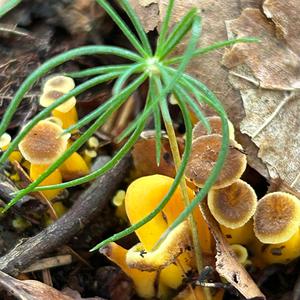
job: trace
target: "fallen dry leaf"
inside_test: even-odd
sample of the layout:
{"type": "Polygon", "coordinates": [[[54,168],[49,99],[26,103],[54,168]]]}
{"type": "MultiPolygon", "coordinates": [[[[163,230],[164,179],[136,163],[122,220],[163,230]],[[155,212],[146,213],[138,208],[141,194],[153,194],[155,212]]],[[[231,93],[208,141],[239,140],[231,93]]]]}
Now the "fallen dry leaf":
{"type": "Polygon", "coordinates": [[[203,215],[207,223],[216,242],[216,271],[223,277],[243,295],[247,299],[253,299],[260,300],[266,299],[255,283],[244,268],[236,259],[234,254],[230,248],[228,243],[222,233],[217,222],[213,217],[210,212],[208,207],[206,201],[203,201],[200,206],[203,215]]]}
{"type": "MultiPolygon", "coordinates": [[[[134,146],[132,153],[136,174],[138,177],[156,174],[160,174],[165,175],[171,177],[175,177],[175,170],[171,152],[167,138],[162,139],[161,158],[160,165],[157,167],[156,160],[155,144],[155,140],[152,136],[152,138],[140,139],[134,146]]],[[[182,140],[178,140],[179,147],[182,154],[184,145],[182,140]]]]}
{"type": "MultiPolygon", "coordinates": [[[[300,173],[300,107],[299,103],[300,97],[299,92],[294,88],[299,85],[300,75],[300,61],[298,55],[291,50],[284,40],[278,40],[276,28],[258,9],[245,9],[238,19],[227,22],[227,27],[230,34],[238,37],[248,35],[261,37],[262,44],[252,44],[247,49],[242,45],[236,45],[224,55],[223,63],[230,69],[230,79],[235,88],[240,90],[246,115],[241,124],[241,131],[251,137],[252,141],[259,147],[258,157],[260,157],[267,167],[271,179],[281,178],[286,185],[298,192],[300,191],[300,183],[299,179],[300,173]]],[[[293,17],[284,20],[288,23],[293,22],[293,17]]],[[[273,1],[267,1],[269,8],[273,1]]],[[[291,31],[288,36],[292,36],[291,31]]]]}

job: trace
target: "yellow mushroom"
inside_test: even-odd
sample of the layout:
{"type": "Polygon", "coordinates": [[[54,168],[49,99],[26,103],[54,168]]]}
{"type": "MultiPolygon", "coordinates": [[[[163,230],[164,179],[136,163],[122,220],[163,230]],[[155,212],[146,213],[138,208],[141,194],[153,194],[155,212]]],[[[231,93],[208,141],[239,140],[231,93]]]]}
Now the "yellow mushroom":
{"type": "MultiPolygon", "coordinates": [[[[203,187],[207,179],[216,163],[222,142],[222,135],[217,134],[208,135],[202,136],[194,140],[192,144],[192,151],[186,168],[185,175],[187,179],[199,187],[203,187]]],[[[223,167],[218,178],[212,188],[217,189],[223,188],[230,185],[241,177],[246,168],[247,162],[246,157],[241,146],[235,141],[231,140],[229,150],[223,167]]]]}
{"type": "MultiPolygon", "coordinates": [[[[207,119],[210,125],[211,129],[211,134],[217,134],[222,135],[222,121],[220,117],[216,116],[210,116],[212,117],[207,117],[207,119]]],[[[207,129],[205,127],[202,122],[199,122],[194,126],[193,131],[193,140],[194,140],[199,137],[204,135],[208,135],[207,129]]],[[[233,125],[228,118],[229,136],[229,138],[232,140],[236,139],[235,138],[234,129],[233,125]]]]}
{"type": "MultiPolygon", "coordinates": [[[[66,150],[68,139],[70,135],[62,135],[63,129],[53,122],[47,120],[43,120],[33,127],[30,131],[20,143],[19,148],[24,158],[30,162],[30,172],[29,174],[32,180],[36,180],[49,166],[52,163],[66,150]]],[[[62,177],[59,170],[56,170],[46,178],[40,185],[58,184],[62,182],[62,177]]],[[[54,198],[61,190],[49,190],[42,193],[50,200],[54,198]]]]}
{"type": "MultiPolygon", "coordinates": [[[[4,133],[0,138],[0,150],[5,151],[8,147],[11,141],[11,137],[8,133],[4,133]]],[[[9,156],[9,161],[11,162],[16,161],[21,162],[22,158],[22,157],[21,153],[17,150],[14,150],[9,156]]]]}
{"type": "Polygon", "coordinates": [[[147,252],[141,243],[137,244],[127,252],[126,262],[129,267],[145,271],[151,271],[160,270],[173,263],[175,263],[176,258],[190,247],[191,241],[189,226],[188,222],[185,221],[176,227],[162,243],[159,248],[152,251],[147,252]]]}
{"type": "Polygon", "coordinates": [[[130,269],[126,263],[126,258],[127,250],[120,246],[115,243],[111,243],[104,247],[99,252],[115,263],[132,279],[136,289],[137,293],[140,297],[147,298],[153,298],[156,296],[155,285],[156,279],[159,273],[155,272],[145,272],[131,268],[130,269]]]}
{"type": "Polygon", "coordinates": [[[5,133],[1,135],[0,138],[0,149],[3,151],[5,151],[9,145],[11,141],[11,136],[7,133],[5,133]]]}
{"type": "MultiPolygon", "coordinates": [[[[186,273],[195,269],[195,264],[193,252],[191,247],[190,234],[187,221],[180,225],[163,241],[159,247],[152,250],[161,235],[176,218],[184,208],[180,189],[178,188],[162,212],[142,227],[136,231],[136,233],[141,243],[135,246],[126,253],[126,268],[131,267],[152,272],[159,270],[159,278],[158,280],[161,293],[165,293],[169,289],[176,289],[181,285],[186,273]]],[[[128,218],[132,224],[136,223],[148,214],[154,209],[167,193],[175,179],[161,175],[153,175],[139,178],[130,184],[127,190],[125,198],[125,206],[128,218]]],[[[199,229],[199,239],[204,252],[212,253],[212,239],[208,228],[199,210],[195,210],[195,215],[199,229]]],[[[194,198],[194,192],[188,188],[189,197],[194,198]]]]}
{"type": "Polygon", "coordinates": [[[275,192],[266,195],[259,201],[256,212],[254,216],[254,231],[256,236],[260,242],[266,245],[260,248],[264,261],[269,264],[274,263],[286,263],[300,256],[300,233],[299,229],[300,221],[300,200],[296,197],[290,194],[282,192],[275,192]]]}
{"type": "MultiPolygon", "coordinates": [[[[76,86],[73,79],[65,76],[57,75],[59,76],[54,76],[47,80],[44,85],[42,94],[39,101],[40,105],[44,107],[47,107],[53,103],[59,98],[70,91],[76,86]]],[[[76,97],[72,97],[52,111],[52,115],[60,119],[63,123],[62,127],[65,129],[74,124],[78,121],[78,117],[77,112],[75,107],[76,103],[76,97]]]]}
{"type": "Polygon", "coordinates": [[[248,259],[248,253],[247,249],[243,246],[239,244],[231,244],[230,247],[234,254],[237,259],[237,260],[240,264],[245,265],[249,262],[248,259]]]}
{"type": "Polygon", "coordinates": [[[255,212],[257,204],[257,199],[256,194],[252,187],[244,181],[239,179],[229,186],[221,189],[209,191],[207,201],[209,208],[212,214],[219,224],[221,224],[229,228],[233,229],[241,227],[248,222],[255,212]]]}
{"type": "Polygon", "coordinates": [[[69,77],[61,75],[56,75],[52,76],[45,81],[43,88],[43,92],[46,93],[46,92],[55,90],[63,93],[67,93],[73,89],[75,88],[75,83],[73,79],[69,77]]]}

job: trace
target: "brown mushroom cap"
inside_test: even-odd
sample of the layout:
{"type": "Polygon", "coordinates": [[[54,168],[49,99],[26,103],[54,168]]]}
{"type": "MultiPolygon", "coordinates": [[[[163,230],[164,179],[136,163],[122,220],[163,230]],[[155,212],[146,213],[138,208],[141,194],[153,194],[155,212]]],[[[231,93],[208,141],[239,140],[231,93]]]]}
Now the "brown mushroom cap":
{"type": "MultiPolygon", "coordinates": [[[[199,187],[203,187],[207,179],[216,163],[222,142],[222,136],[217,134],[208,135],[202,136],[193,141],[192,146],[192,151],[186,168],[185,175],[187,179],[199,187]]],[[[242,147],[236,142],[231,140],[226,160],[217,180],[212,188],[215,189],[223,188],[230,185],[241,177],[246,168],[247,163],[246,156],[242,151],[242,147]]]]}
{"type": "Polygon", "coordinates": [[[75,83],[73,79],[69,77],[60,75],[55,75],[57,76],[53,76],[46,80],[46,81],[43,87],[43,93],[46,93],[53,90],[58,91],[62,93],[67,93],[75,87],[75,83]]]}
{"type": "Polygon", "coordinates": [[[261,242],[271,244],[283,243],[291,238],[296,233],[299,228],[300,222],[300,200],[296,197],[290,194],[283,192],[275,192],[266,195],[258,202],[257,209],[254,218],[254,231],[256,236],[261,242]]]}
{"type": "MultiPolygon", "coordinates": [[[[41,96],[39,100],[40,105],[44,107],[47,107],[54,103],[56,100],[64,95],[64,93],[60,91],[55,90],[51,90],[51,91],[44,92],[41,96]]],[[[66,113],[72,109],[76,104],[76,98],[74,97],[72,97],[70,98],[62,104],[55,108],[57,110],[63,113],[66,113]]]]}
{"type": "Polygon", "coordinates": [[[245,264],[248,258],[248,253],[247,249],[243,246],[239,244],[231,244],[230,247],[237,259],[239,263],[244,264],[245,264]]]}
{"type": "Polygon", "coordinates": [[[70,136],[69,134],[61,135],[63,131],[61,127],[54,123],[46,120],[42,120],[30,130],[30,131],[20,143],[19,148],[21,152],[25,159],[34,164],[50,164],[56,160],[67,148],[67,141],[70,136]]]}
{"type": "Polygon", "coordinates": [[[220,224],[233,229],[240,227],[247,223],[254,214],[256,209],[257,203],[257,198],[255,192],[251,186],[242,180],[239,179],[229,186],[221,189],[215,190],[211,190],[208,194],[208,205],[211,212],[214,217],[220,224]]]}
{"type": "Polygon", "coordinates": [[[1,135],[0,138],[0,149],[4,150],[9,144],[11,140],[11,136],[7,133],[5,133],[1,135]]]}
{"type": "MultiPolygon", "coordinates": [[[[207,119],[211,127],[211,134],[218,134],[222,135],[222,121],[220,117],[216,116],[210,116],[212,117],[208,117],[207,119]]],[[[208,135],[207,129],[205,127],[202,122],[199,122],[194,126],[193,131],[193,140],[204,135],[208,135]]],[[[234,130],[233,124],[231,123],[229,119],[228,118],[229,134],[229,138],[233,140],[235,139],[234,130]]]]}

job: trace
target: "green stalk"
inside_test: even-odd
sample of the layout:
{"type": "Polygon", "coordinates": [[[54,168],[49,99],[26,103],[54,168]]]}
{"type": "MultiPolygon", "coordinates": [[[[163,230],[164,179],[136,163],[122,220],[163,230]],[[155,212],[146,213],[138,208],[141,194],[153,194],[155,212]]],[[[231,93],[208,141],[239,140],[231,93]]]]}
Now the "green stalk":
{"type": "MultiPolygon", "coordinates": [[[[217,42],[209,46],[202,48],[198,49],[193,53],[192,57],[200,56],[200,55],[219,49],[227,46],[231,46],[237,43],[255,43],[260,42],[260,40],[256,38],[252,37],[246,37],[248,38],[243,38],[229,39],[231,40],[217,42]]],[[[164,62],[165,65],[180,63],[183,57],[184,56],[177,56],[165,61],[164,62]]]]}
{"type": "Polygon", "coordinates": [[[163,47],[164,42],[165,42],[169,27],[170,19],[171,19],[172,11],[174,7],[174,0],[169,0],[169,2],[167,8],[166,14],[164,17],[162,24],[160,33],[158,37],[156,50],[155,55],[157,57],[159,57],[161,53],[161,51],[163,47]]]}
{"type": "Polygon", "coordinates": [[[9,0],[5,2],[0,8],[0,18],[2,17],[16,6],[20,3],[21,3],[22,0],[9,0]]]}
{"type": "Polygon", "coordinates": [[[125,12],[126,12],[135,28],[145,50],[150,57],[152,54],[152,50],[149,41],[145,32],[143,29],[143,26],[128,1],[129,0],[120,0],[121,3],[125,12]]]}
{"type": "Polygon", "coordinates": [[[197,14],[197,9],[191,9],[178,23],[170,35],[165,43],[160,55],[160,60],[163,60],[167,55],[171,53],[178,44],[188,32],[191,28],[195,17],[197,14]]]}
{"type": "Polygon", "coordinates": [[[106,0],[96,0],[96,1],[107,13],[113,20],[118,26],[133,46],[139,53],[141,56],[145,57],[149,57],[148,53],[147,52],[142,46],[135,36],[126,24],[112,7],[106,0]]]}
{"type": "Polygon", "coordinates": [[[123,64],[121,65],[112,65],[90,68],[86,69],[81,71],[66,73],[64,75],[69,77],[76,78],[88,77],[90,76],[108,73],[117,71],[117,72],[121,71],[121,72],[126,70],[132,65],[130,64],[123,64]]]}
{"type": "Polygon", "coordinates": [[[122,88],[125,83],[129,78],[129,77],[135,73],[141,72],[144,67],[144,63],[136,63],[138,64],[134,64],[128,68],[125,72],[122,73],[116,81],[114,85],[112,90],[112,94],[115,95],[119,94],[122,88]]]}
{"type": "Polygon", "coordinates": [[[97,46],[85,46],[68,51],[54,57],[43,64],[32,73],[26,79],[17,91],[15,96],[10,103],[1,121],[0,128],[0,136],[5,132],[10,122],[13,115],[24,96],[36,81],[43,76],[48,72],[57,66],[65,62],[75,58],[83,55],[104,54],[111,54],[119,56],[130,59],[136,61],[140,61],[141,57],[134,53],[130,51],[115,47],[97,46]]]}

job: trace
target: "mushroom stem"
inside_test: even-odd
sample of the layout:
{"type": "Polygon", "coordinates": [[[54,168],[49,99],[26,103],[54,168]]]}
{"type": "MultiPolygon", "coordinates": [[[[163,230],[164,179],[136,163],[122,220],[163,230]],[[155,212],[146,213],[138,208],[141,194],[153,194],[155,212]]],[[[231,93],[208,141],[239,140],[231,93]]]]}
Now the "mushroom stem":
{"type": "MultiPolygon", "coordinates": [[[[57,169],[51,174],[43,181],[41,183],[39,186],[43,186],[48,185],[57,184],[62,182],[62,177],[61,172],[57,169]]],[[[30,177],[33,181],[37,179],[42,173],[48,169],[49,165],[35,164],[31,164],[30,167],[30,177]]],[[[61,189],[57,189],[53,190],[47,190],[42,192],[48,200],[52,200],[53,199],[60,193],[61,189]]]]}
{"type": "Polygon", "coordinates": [[[59,118],[62,122],[62,128],[65,129],[66,129],[75,124],[78,120],[78,116],[77,111],[75,106],[74,106],[67,112],[62,112],[56,109],[53,110],[52,113],[53,116],[59,118]]]}

